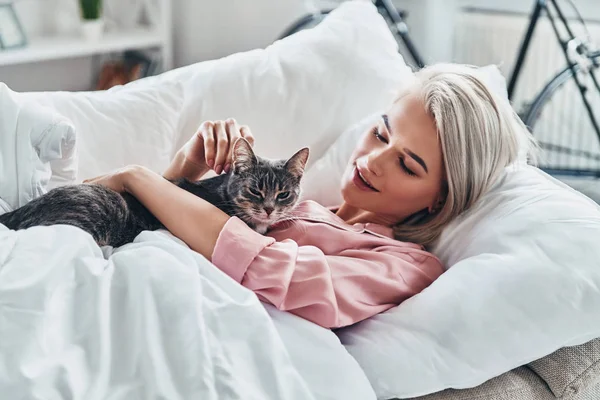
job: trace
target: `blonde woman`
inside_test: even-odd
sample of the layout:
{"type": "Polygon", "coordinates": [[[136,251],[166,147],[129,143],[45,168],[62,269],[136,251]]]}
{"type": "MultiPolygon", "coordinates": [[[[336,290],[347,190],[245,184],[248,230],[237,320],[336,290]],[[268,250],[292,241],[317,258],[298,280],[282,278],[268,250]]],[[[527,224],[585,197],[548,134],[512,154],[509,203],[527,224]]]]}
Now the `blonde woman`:
{"type": "MultiPolygon", "coordinates": [[[[404,91],[381,117],[363,136],[354,151],[341,182],[343,203],[332,210],[311,201],[301,202],[295,210],[295,224],[276,224],[263,236],[250,229],[238,218],[230,217],[212,205],[171,184],[160,176],[142,167],[132,166],[92,180],[121,192],[128,192],[137,197],[170,231],[236,281],[255,292],[260,299],[328,328],[335,328],[350,325],[395,306],[424,289],[443,273],[444,269],[437,258],[425,249],[436,238],[447,224],[477,202],[504,168],[517,160],[520,150],[533,151],[535,144],[507,101],[499,98],[478,78],[476,69],[462,65],[442,64],[421,69],[414,84],[404,91]]],[[[231,165],[230,145],[241,136],[253,143],[254,139],[248,127],[239,127],[234,120],[204,122],[197,133],[178,153],[165,174],[170,179],[181,177],[197,180],[212,168],[216,173],[227,172],[231,165]]]]}

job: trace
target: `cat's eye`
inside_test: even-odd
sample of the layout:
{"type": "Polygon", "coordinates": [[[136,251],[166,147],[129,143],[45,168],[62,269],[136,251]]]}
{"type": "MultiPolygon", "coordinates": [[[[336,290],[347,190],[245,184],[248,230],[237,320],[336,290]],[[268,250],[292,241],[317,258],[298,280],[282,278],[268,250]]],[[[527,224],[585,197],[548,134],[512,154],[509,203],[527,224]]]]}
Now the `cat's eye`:
{"type": "Polygon", "coordinates": [[[248,188],[248,191],[254,196],[259,197],[257,198],[262,198],[263,196],[259,191],[253,188],[248,188]]]}
{"type": "Polygon", "coordinates": [[[288,198],[289,198],[290,194],[289,190],[288,192],[282,192],[277,195],[277,199],[280,200],[284,200],[288,198]]]}

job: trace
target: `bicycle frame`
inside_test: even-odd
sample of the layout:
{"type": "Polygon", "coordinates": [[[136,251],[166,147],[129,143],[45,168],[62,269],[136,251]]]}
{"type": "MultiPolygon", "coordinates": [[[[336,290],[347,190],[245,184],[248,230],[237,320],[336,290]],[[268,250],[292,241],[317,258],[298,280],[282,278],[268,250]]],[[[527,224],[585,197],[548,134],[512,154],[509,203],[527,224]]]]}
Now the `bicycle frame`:
{"type": "Polygon", "coordinates": [[[374,3],[377,8],[385,13],[390,21],[392,22],[397,34],[399,35],[415,63],[419,69],[423,68],[425,64],[413,43],[408,33],[408,28],[402,17],[392,2],[392,0],[374,0],[374,3]]]}
{"type": "MultiPolygon", "coordinates": [[[[404,13],[398,11],[391,0],[372,0],[372,1],[380,13],[387,22],[392,34],[400,38],[418,68],[423,68],[425,64],[421,56],[414,45],[408,33],[408,27],[404,20],[404,13]]],[[[302,30],[307,25],[320,19],[333,10],[327,9],[312,14],[308,14],[299,19],[287,28],[279,37],[283,38],[302,30]]]]}
{"type": "MultiPolygon", "coordinates": [[[[583,101],[593,127],[600,142],[600,126],[598,121],[585,94],[587,89],[581,82],[575,69],[575,64],[571,60],[568,53],[568,43],[576,38],[571,30],[563,13],[556,0],[537,0],[531,15],[529,24],[524,38],[520,48],[513,72],[512,72],[508,87],[508,98],[512,100],[519,75],[536,26],[541,16],[542,11],[545,11],[549,19],[559,45],[563,51],[568,67],[571,71],[583,101]],[[563,40],[558,30],[555,18],[552,13],[555,11],[558,17],[569,37],[567,41],[563,40]],[[554,7],[554,11],[550,10],[550,6],[554,7]]],[[[600,84],[593,73],[590,75],[595,86],[600,94],[600,84]]]]}

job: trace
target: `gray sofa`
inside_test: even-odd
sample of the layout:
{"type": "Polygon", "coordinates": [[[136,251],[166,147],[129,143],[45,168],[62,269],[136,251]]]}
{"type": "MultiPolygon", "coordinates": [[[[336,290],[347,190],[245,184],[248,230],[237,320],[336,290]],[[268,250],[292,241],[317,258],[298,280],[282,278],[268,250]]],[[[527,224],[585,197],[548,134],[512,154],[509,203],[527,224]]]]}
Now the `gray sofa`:
{"type": "Polygon", "coordinates": [[[492,379],[475,388],[458,390],[451,389],[425,396],[415,398],[411,400],[548,400],[557,399],[580,400],[600,400],[600,338],[578,346],[563,348],[548,356],[492,379]]]}

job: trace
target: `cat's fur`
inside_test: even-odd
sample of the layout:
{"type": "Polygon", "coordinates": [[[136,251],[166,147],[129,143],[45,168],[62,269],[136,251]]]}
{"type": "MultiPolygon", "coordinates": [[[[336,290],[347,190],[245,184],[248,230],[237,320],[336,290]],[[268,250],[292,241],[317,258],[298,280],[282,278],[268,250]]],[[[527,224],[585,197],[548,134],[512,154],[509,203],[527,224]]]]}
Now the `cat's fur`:
{"type": "MultiPolygon", "coordinates": [[[[300,182],[309,153],[308,147],[300,150],[288,160],[268,160],[255,156],[247,141],[240,139],[234,144],[234,161],[231,173],[195,182],[183,179],[172,182],[178,186],[206,200],[231,216],[237,216],[258,232],[265,233],[269,225],[286,216],[297,203],[300,195],[300,182]]],[[[136,198],[127,193],[121,194],[103,186],[95,184],[80,184],[60,187],[54,189],[14,211],[0,215],[0,223],[14,230],[29,228],[34,226],[64,224],[76,226],[90,233],[96,242],[100,245],[120,246],[133,240],[142,230],[156,230],[164,227],[136,198]]],[[[203,227],[198,226],[199,235],[203,227]]]]}

